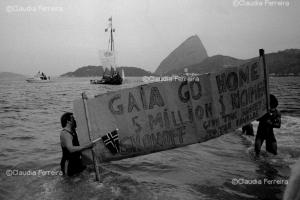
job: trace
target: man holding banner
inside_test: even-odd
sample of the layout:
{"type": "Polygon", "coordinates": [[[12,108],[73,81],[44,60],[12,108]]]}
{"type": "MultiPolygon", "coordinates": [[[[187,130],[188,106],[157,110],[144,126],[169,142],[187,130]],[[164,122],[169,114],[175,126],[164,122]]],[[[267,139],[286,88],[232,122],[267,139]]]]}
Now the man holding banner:
{"type": "Polygon", "coordinates": [[[81,172],[85,169],[85,167],[82,163],[81,156],[81,151],[85,150],[86,149],[92,148],[94,144],[93,142],[83,146],[80,146],[79,143],[77,136],[76,129],[76,122],[74,118],[72,113],[68,112],[67,112],[62,115],[61,120],[61,125],[63,129],[61,132],[60,137],[62,152],[62,157],[60,165],[61,165],[61,169],[64,175],[66,175],[71,176],[81,172]]]}
{"type": "Polygon", "coordinates": [[[281,115],[279,111],[275,108],[278,106],[278,102],[277,98],[273,95],[271,93],[270,98],[270,112],[266,113],[264,116],[259,119],[258,118],[259,123],[255,140],[255,151],[257,156],[259,156],[260,150],[265,139],[266,141],[266,151],[267,151],[275,155],[277,155],[277,143],[274,135],[273,128],[280,128],[281,124],[281,115]]]}

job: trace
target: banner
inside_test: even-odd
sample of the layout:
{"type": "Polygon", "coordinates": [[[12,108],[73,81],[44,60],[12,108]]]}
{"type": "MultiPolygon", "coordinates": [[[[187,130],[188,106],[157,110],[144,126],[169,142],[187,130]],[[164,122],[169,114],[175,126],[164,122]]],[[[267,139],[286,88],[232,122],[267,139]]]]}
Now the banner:
{"type": "MultiPolygon", "coordinates": [[[[74,100],[74,112],[77,122],[77,131],[80,144],[85,144],[89,142],[88,129],[88,125],[90,128],[91,140],[101,137],[118,128],[118,149],[113,153],[104,145],[103,141],[98,142],[94,148],[96,157],[102,162],[121,159],[184,146],[208,140],[230,132],[257,119],[266,113],[266,89],[267,87],[264,74],[264,67],[260,57],[258,62],[245,64],[239,67],[227,68],[216,73],[210,73],[197,76],[188,81],[179,81],[157,82],[109,93],[99,95],[86,101],[86,108],[83,99],[74,100]],[[84,109],[86,109],[87,116],[86,117],[84,109]]],[[[91,159],[90,151],[86,151],[85,156],[91,159]]]]}

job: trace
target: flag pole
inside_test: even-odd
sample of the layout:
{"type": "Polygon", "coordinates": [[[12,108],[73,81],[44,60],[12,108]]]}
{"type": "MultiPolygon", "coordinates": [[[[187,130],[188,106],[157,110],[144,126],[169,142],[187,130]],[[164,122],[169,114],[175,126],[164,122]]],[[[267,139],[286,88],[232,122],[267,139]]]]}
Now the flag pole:
{"type": "MultiPolygon", "coordinates": [[[[91,135],[91,127],[90,122],[88,116],[89,116],[87,106],[87,97],[85,93],[83,91],[82,96],[82,97],[84,105],[85,119],[86,117],[87,127],[89,129],[87,129],[90,142],[92,142],[91,135]]],[[[94,167],[95,172],[96,176],[96,181],[100,181],[100,178],[99,167],[97,159],[95,155],[94,147],[90,150],[92,151],[92,155],[94,167]]]]}
{"type": "Polygon", "coordinates": [[[112,17],[110,18],[111,28],[111,37],[110,35],[111,39],[111,50],[113,53],[114,49],[114,43],[113,34],[113,30],[112,17]]]}
{"type": "Polygon", "coordinates": [[[271,111],[270,110],[270,105],[269,101],[270,103],[269,87],[269,73],[268,68],[266,64],[265,59],[264,49],[259,49],[259,54],[262,59],[264,70],[264,80],[265,86],[266,100],[266,104],[267,112],[271,111]]]}

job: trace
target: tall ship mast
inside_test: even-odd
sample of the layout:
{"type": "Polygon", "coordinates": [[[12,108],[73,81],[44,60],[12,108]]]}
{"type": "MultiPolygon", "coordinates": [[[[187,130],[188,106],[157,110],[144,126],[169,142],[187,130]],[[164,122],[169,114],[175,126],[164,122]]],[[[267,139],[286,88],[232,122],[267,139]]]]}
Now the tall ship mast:
{"type": "Polygon", "coordinates": [[[114,30],[112,22],[112,18],[111,16],[108,20],[109,22],[108,26],[105,30],[105,32],[109,32],[110,34],[108,46],[108,49],[112,52],[114,52],[114,42],[113,33],[115,32],[115,28],[114,30]]]}
{"type": "Polygon", "coordinates": [[[100,52],[100,57],[104,71],[103,76],[101,80],[91,80],[92,85],[93,84],[107,84],[118,85],[122,84],[123,80],[119,73],[116,69],[116,56],[114,46],[114,40],[113,33],[115,32],[115,28],[113,28],[112,20],[112,16],[107,20],[109,21],[107,29],[106,27],[104,31],[109,33],[109,37],[108,46],[107,50],[105,51],[100,52]]]}

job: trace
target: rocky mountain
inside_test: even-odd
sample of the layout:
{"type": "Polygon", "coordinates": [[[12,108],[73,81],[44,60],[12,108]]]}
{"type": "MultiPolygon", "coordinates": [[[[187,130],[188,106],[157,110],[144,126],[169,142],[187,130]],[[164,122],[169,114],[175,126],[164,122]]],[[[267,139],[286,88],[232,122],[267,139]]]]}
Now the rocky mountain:
{"type": "Polygon", "coordinates": [[[25,76],[20,74],[9,72],[0,72],[0,79],[6,79],[13,80],[20,79],[24,79],[27,77],[25,76]]]}
{"type": "Polygon", "coordinates": [[[208,57],[206,50],[203,45],[200,39],[197,35],[193,35],[195,36],[192,36],[186,40],[181,44],[162,61],[158,67],[155,72],[155,74],[159,75],[163,75],[168,74],[169,71],[173,70],[177,70],[183,67],[192,65],[198,63],[199,63],[208,57]]]}
{"type": "MultiPolygon", "coordinates": [[[[87,77],[98,76],[102,76],[104,71],[102,66],[85,66],[79,68],[73,72],[69,72],[61,75],[61,77],[87,77]]],[[[123,68],[126,77],[135,76],[148,76],[152,75],[152,73],[136,67],[118,67],[117,70],[118,72],[119,70],[120,74],[123,68]]]]}

